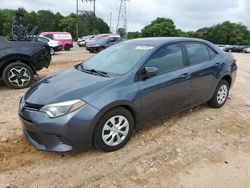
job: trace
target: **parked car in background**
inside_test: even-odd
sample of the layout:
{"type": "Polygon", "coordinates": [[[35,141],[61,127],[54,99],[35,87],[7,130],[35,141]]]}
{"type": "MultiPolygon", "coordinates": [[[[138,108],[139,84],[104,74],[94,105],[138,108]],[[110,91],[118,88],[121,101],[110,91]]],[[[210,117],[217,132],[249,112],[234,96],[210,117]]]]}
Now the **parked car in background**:
{"type": "Polygon", "coordinates": [[[231,50],[233,46],[231,45],[226,45],[223,50],[226,52],[231,52],[231,50]]]}
{"type": "Polygon", "coordinates": [[[99,52],[111,46],[119,43],[123,41],[124,39],[120,37],[116,36],[110,36],[108,37],[104,37],[98,40],[94,43],[88,43],[86,46],[86,50],[87,50],[93,53],[94,52],[99,52]]]}
{"type": "Polygon", "coordinates": [[[91,39],[95,37],[94,35],[88,35],[90,36],[85,36],[78,38],[77,43],[78,46],[81,47],[85,46],[86,45],[86,41],[91,39]]]}
{"type": "Polygon", "coordinates": [[[226,45],[222,45],[218,44],[220,45],[217,44],[217,45],[221,50],[225,51],[226,45]]]}
{"type": "Polygon", "coordinates": [[[243,52],[243,50],[248,46],[242,45],[234,45],[233,47],[232,45],[231,52],[243,52]]]}
{"type": "Polygon", "coordinates": [[[46,37],[39,36],[37,39],[39,42],[43,42],[48,44],[50,48],[50,54],[52,55],[56,54],[54,53],[62,50],[62,46],[59,41],[56,41],[46,37]]]}
{"type": "Polygon", "coordinates": [[[230,53],[226,53],[208,41],[196,39],[180,38],[146,38],[126,41],[113,46],[99,53],[88,60],[80,64],[47,77],[35,84],[20,100],[19,116],[23,126],[24,136],[38,149],[50,151],[65,152],[85,149],[95,146],[104,151],[114,151],[124,146],[129,140],[134,130],[142,128],[146,122],[163,118],[170,115],[207,102],[212,108],[220,108],[225,104],[236,77],[237,71],[236,61],[230,53]]]}
{"type": "Polygon", "coordinates": [[[40,70],[45,67],[48,68],[50,64],[51,58],[50,51],[50,47],[46,43],[38,42],[26,42],[8,41],[2,38],[0,40],[0,76],[3,80],[5,84],[11,88],[20,89],[28,87],[32,84],[34,75],[40,70]]]}
{"type": "Polygon", "coordinates": [[[112,33],[107,33],[109,34],[99,34],[88,40],[86,40],[86,45],[89,44],[95,43],[100,39],[104,37],[115,36],[121,37],[120,36],[120,35],[112,33]]]}
{"type": "Polygon", "coordinates": [[[62,46],[62,47],[65,51],[69,51],[72,47],[73,49],[73,42],[71,34],[67,32],[44,32],[39,35],[42,36],[43,36],[51,39],[57,41],[59,41],[62,46]]]}
{"type": "Polygon", "coordinates": [[[248,48],[244,48],[243,51],[245,53],[250,53],[250,47],[246,47],[248,48]]]}

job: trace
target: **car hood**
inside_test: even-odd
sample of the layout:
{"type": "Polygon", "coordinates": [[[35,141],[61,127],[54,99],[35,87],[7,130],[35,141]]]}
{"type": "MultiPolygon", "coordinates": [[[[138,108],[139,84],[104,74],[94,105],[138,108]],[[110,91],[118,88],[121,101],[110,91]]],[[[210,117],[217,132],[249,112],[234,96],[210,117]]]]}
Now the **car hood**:
{"type": "Polygon", "coordinates": [[[24,97],[25,102],[32,103],[30,104],[44,105],[56,103],[70,100],[81,99],[86,100],[84,99],[92,93],[95,92],[113,81],[116,77],[103,77],[85,73],[74,68],[70,68],[47,77],[40,81],[36,84],[28,91],[24,97]]]}

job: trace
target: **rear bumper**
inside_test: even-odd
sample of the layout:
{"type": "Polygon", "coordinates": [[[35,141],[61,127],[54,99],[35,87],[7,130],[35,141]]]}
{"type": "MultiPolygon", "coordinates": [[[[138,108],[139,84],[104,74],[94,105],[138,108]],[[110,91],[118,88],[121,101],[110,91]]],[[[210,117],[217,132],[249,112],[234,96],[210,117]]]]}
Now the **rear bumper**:
{"type": "Polygon", "coordinates": [[[238,70],[237,66],[235,66],[232,68],[233,70],[231,75],[232,79],[231,86],[232,88],[234,84],[237,76],[237,70],[238,72],[237,68],[238,70]]]}

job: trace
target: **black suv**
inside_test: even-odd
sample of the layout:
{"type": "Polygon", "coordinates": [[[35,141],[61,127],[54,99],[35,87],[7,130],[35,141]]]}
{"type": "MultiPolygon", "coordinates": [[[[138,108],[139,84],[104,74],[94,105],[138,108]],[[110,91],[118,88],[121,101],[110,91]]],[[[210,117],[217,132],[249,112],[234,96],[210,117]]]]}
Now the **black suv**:
{"type": "Polygon", "coordinates": [[[26,42],[8,41],[0,37],[0,78],[2,78],[6,85],[12,88],[19,89],[28,87],[32,84],[34,76],[38,70],[40,70],[45,67],[48,68],[51,60],[50,49],[48,45],[40,42],[26,42]]]}

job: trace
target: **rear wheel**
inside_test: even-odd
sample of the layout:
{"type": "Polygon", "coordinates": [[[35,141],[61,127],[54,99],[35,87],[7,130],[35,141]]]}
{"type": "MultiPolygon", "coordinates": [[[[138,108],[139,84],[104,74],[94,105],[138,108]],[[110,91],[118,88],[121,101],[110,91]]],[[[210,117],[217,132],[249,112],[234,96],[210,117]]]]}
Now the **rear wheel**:
{"type": "Polygon", "coordinates": [[[10,64],[4,69],[3,74],[3,80],[7,86],[16,89],[20,89],[28,87],[32,84],[34,76],[33,69],[32,71],[31,67],[24,63],[18,61],[10,64]]]}
{"type": "Polygon", "coordinates": [[[55,54],[55,50],[52,48],[50,48],[50,54],[53,55],[55,54]]]}
{"type": "Polygon", "coordinates": [[[109,152],[117,150],[124,146],[129,140],[133,132],[134,128],[134,120],[130,112],[125,109],[121,107],[112,110],[106,113],[101,119],[97,125],[97,127],[94,134],[94,143],[96,147],[104,151],[109,152]]]}
{"type": "Polygon", "coordinates": [[[67,43],[64,47],[65,52],[66,51],[70,51],[70,45],[68,44],[67,43]]]}
{"type": "Polygon", "coordinates": [[[106,48],[102,46],[102,47],[99,48],[98,52],[100,52],[104,50],[106,48]]]}
{"type": "Polygon", "coordinates": [[[226,102],[228,97],[229,91],[229,83],[225,80],[221,80],[218,85],[212,98],[208,103],[209,105],[210,106],[214,108],[219,108],[223,106],[226,102]]]}

